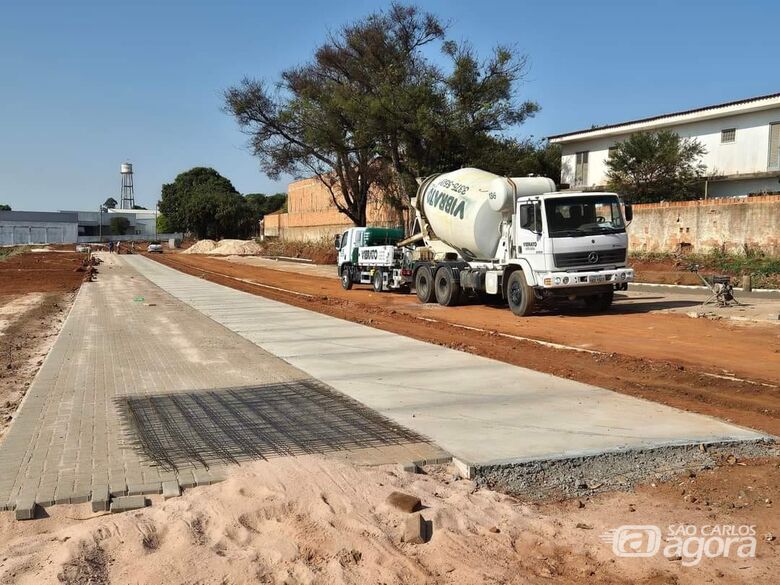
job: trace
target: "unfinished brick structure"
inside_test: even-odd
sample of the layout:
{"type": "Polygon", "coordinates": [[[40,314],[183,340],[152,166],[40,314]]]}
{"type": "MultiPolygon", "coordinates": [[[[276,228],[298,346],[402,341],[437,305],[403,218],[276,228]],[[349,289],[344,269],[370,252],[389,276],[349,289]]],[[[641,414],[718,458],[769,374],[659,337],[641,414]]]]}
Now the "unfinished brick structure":
{"type": "MultiPolygon", "coordinates": [[[[331,237],[345,229],[354,225],[347,216],[339,212],[333,202],[329,190],[315,177],[295,181],[288,186],[288,211],[284,213],[276,213],[266,216],[264,222],[264,235],[268,237],[277,237],[290,240],[317,240],[331,237]]],[[[402,225],[404,220],[397,215],[382,199],[377,193],[372,193],[367,210],[368,225],[379,226],[395,226],[402,225]]]]}

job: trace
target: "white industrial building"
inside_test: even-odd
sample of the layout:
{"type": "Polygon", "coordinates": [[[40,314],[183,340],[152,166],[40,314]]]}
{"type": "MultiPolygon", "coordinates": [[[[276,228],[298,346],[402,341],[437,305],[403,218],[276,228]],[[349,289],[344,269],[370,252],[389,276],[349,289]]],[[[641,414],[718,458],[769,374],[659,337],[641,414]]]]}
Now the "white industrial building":
{"type": "Polygon", "coordinates": [[[610,149],[636,132],[666,129],[674,131],[683,138],[696,138],[708,152],[702,157],[707,176],[705,189],[708,197],[739,196],[780,192],[780,93],[710,106],[551,136],[549,141],[562,145],[562,171],[561,182],[577,189],[599,189],[606,185],[607,161],[610,149]]]}
{"type": "Polygon", "coordinates": [[[105,211],[69,211],[47,212],[12,211],[0,211],[0,245],[52,244],[57,243],[83,243],[113,240],[146,240],[156,238],[181,237],[181,234],[156,234],[156,212],[151,210],[109,209],[105,211]],[[112,234],[111,218],[126,217],[129,225],[125,234],[112,234]]]}

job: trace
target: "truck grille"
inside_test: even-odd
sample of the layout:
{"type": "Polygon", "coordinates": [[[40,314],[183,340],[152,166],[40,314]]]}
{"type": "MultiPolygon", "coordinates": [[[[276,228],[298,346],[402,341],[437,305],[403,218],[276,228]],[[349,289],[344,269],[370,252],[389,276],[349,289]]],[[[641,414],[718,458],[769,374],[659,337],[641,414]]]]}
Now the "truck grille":
{"type": "Polygon", "coordinates": [[[619,249],[601,250],[590,252],[587,251],[566,253],[554,254],[554,261],[557,268],[565,268],[579,266],[597,266],[624,263],[626,259],[626,248],[617,248],[619,249]],[[596,254],[596,258],[592,257],[591,254],[596,254]]]}

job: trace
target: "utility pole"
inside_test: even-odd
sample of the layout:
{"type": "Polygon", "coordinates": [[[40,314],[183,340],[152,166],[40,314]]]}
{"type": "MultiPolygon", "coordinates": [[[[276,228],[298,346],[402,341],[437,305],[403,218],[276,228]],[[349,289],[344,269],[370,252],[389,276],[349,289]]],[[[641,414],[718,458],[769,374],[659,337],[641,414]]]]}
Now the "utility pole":
{"type": "Polygon", "coordinates": [[[157,201],[155,205],[155,241],[159,240],[158,233],[158,211],[159,201],[157,201]]]}
{"type": "Polygon", "coordinates": [[[108,209],[104,205],[100,205],[99,208],[99,240],[102,244],[102,213],[108,209]]]}

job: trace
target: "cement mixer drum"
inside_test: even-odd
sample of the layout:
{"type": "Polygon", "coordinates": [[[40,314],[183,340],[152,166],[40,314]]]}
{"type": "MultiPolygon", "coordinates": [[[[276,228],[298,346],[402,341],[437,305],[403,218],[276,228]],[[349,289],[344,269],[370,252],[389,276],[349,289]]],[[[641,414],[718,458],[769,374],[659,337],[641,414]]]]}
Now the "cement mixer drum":
{"type": "Polygon", "coordinates": [[[494,259],[501,235],[502,220],[513,213],[517,196],[540,194],[556,190],[551,179],[536,177],[508,179],[476,168],[465,168],[437,176],[432,180],[423,184],[422,192],[418,194],[417,206],[421,206],[428,223],[438,239],[462,253],[466,259],[494,259]]]}

